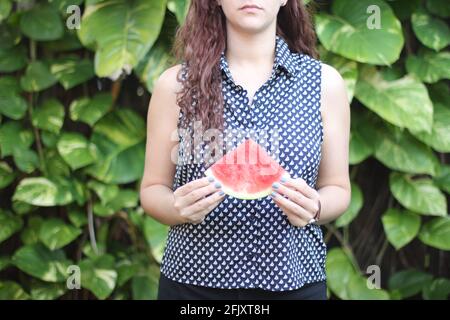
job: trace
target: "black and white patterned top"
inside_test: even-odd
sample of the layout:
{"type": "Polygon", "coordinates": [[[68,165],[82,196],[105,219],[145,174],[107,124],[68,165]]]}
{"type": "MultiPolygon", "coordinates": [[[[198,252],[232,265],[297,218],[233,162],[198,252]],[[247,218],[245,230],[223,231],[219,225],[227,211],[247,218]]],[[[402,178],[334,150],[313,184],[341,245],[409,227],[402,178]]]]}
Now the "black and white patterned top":
{"type": "MultiPolygon", "coordinates": [[[[326,280],[325,261],[327,248],[324,242],[321,227],[315,224],[299,227],[291,225],[286,217],[270,196],[253,200],[242,200],[226,195],[224,199],[200,224],[187,223],[170,227],[168,238],[161,265],[161,272],[170,279],[184,283],[217,288],[260,288],[273,291],[293,290],[306,284],[326,280]]],[[[295,178],[302,177],[311,187],[315,188],[321,156],[321,147],[323,140],[323,129],[320,108],[321,80],[321,62],[305,54],[291,52],[282,36],[276,36],[275,59],[271,77],[256,92],[251,105],[245,89],[234,83],[223,52],[219,63],[222,73],[222,86],[225,103],[224,110],[225,127],[222,138],[229,151],[249,137],[255,140],[295,178]]],[[[201,161],[205,150],[209,147],[207,142],[195,146],[186,134],[179,134],[180,142],[173,190],[195,179],[204,177],[204,172],[212,162],[201,161]]]]}

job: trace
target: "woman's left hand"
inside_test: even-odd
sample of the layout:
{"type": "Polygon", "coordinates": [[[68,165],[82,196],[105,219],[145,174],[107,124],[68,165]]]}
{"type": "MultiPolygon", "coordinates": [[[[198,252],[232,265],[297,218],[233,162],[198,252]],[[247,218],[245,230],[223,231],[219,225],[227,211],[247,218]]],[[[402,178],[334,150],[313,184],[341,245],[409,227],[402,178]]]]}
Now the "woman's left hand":
{"type": "Polygon", "coordinates": [[[279,183],[275,182],[272,186],[273,191],[272,196],[274,201],[282,210],[287,217],[290,223],[295,226],[302,227],[308,224],[315,216],[319,208],[319,202],[320,196],[317,190],[312,188],[301,178],[292,178],[288,177],[283,179],[279,183]]]}

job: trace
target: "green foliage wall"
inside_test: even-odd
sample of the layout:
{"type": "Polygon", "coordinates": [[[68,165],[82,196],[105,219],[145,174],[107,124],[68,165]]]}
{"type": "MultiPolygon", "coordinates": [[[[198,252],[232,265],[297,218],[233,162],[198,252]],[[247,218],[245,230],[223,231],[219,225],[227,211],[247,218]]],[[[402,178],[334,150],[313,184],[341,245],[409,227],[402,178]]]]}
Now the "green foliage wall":
{"type": "MultiPolygon", "coordinates": [[[[173,63],[170,48],[176,28],[184,19],[190,0],[47,0],[5,0],[0,2],[0,299],[154,299],[156,294],[160,262],[167,230],[144,213],[139,205],[138,190],[144,163],[147,107],[153,83],[162,71],[173,63]],[[69,289],[66,282],[73,273],[72,265],[81,269],[81,289],[69,289]],[[76,28],[78,11],[82,15],[80,28],[76,28]]],[[[335,0],[306,2],[316,8],[315,21],[323,61],[336,67],[345,78],[352,109],[350,153],[352,186],[352,202],[347,212],[335,222],[324,227],[329,248],[327,266],[330,297],[344,299],[366,299],[447,298],[450,291],[450,221],[447,204],[450,182],[448,155],[450,148],[450,100],[448,82],[450,75],[449,29],[450,3],[445,0],[335,0]],[[366,286],[367,268],[372,265],[380,266],[382,289],[371,290],[366,286]]]]}

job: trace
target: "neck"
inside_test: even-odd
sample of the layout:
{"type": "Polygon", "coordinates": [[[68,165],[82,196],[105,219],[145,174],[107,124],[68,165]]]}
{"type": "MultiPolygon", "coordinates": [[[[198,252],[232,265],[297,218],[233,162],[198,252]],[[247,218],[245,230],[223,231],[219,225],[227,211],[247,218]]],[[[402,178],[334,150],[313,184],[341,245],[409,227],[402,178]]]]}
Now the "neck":
{"type": "Polygon", "coordinates": [[[244,66],[265,65],[267,64],[272,65],[274,61],[275,55],[276,23],[272,28],[268,28],[264,31],[259,33],[244,33],[235,29],[231,26],[227,25],[227,42],[226,57],[229,64],[244,66]]]}

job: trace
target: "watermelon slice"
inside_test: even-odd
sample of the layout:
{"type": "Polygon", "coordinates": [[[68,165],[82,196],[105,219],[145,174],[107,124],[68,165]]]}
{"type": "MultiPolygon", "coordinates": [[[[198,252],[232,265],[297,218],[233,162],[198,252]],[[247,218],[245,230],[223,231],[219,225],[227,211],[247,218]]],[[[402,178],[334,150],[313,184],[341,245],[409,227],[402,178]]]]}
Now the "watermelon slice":
{"type": "Polygon", "coordinates": [[[254,140],[249,138],[247,139],[236,148],[230,151],[206,170],[204,175],[213,177],[222,184],[222,190],[229,195],[241,199],[256,199],[264,197],[268,195],[272,192],[272,184],[277,181],[284,175],[289,176],[289,173],[283,168],[254,140]]]}

